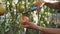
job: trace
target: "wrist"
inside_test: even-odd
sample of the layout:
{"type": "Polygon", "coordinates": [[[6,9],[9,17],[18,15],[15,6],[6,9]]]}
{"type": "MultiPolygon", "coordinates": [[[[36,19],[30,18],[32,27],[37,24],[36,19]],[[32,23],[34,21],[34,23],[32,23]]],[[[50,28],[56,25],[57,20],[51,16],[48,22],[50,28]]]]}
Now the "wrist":
{"type": "Polygon", "coordinates": [[[38,26],[32,23],[30,23],[28,28],[41,31],[45,30],[45,28],[43,27],[38,26]]]}
{"type": "Polygon", "coordinates": [[[34,29],[36,30],[37,26],[38,25],[36,25],[32,23],[31,23],[29,27],[29,28],[34,29]]]}

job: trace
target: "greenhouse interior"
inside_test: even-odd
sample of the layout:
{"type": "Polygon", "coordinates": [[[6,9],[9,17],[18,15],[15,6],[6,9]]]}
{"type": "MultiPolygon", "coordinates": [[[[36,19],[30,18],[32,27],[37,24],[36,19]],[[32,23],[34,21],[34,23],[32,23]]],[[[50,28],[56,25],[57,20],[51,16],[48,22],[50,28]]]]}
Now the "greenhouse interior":
{"type": "MultiPolygon", "coordinates": [[[[51,5],[50,5],[51,7],[48,6],[50,4],[48,3],[45,5],[45,2],[43,0],[0,0],[0,34],[47,34],[47,33],[49,34],[50,33],[50,34],[55,34],[55,33],[51,33],[51,32],[53,32],[53,31],[58,31],[58,33],[57,34],[60,34],[60,29],[59,29],[60,28],[60,10],[59,9],[54,9],[55,8],[55,5],[54,6],[52,6],[54,4],[54,1],[55,1],[55,3],[57,3],[56,7],[59,7],[60,8],[60,3],[59,3],[59,6],[57,2],[59,2],[57,0],[45,0],[46,2],[50,2],[51,1],[51,5]],[[48,29],[52,28],[53,30],[51,30],[51,32],[50,32],[50,30],[47,30],[48,29]],[[55,29],[57,28],[58,30],[54,30],[55,29]],[[27,24],[27,26],[23,26],[27,24]],[[45,27],[46,31],[44,30],[45,27]],[[34,25],[35,25],[35,28],[34,28],[34,25]],[[24,22],[23,24],[22,22],[24,22]],[[38,6],[40,6],[38,7],[38,6]],[[41,30],[41,29],[43,29],[41,30]],[[52,7],[52,8],[51,8],[52,7]],[[54,7],[54,8],[53,7],[54,7]],[[31,24],[30,23],[31,23],[31,24]],[[30,25],[29,24],[30,24],[30,25]],[[38,27],[39,26],[39,27],[38,27]],[[58,30],[59,30],[59,31],[58,30]],[[45,31],[45,32],[44,32],[45,31]],[[46,33],[45,32],[46,32],[46,33]],[[49,33],[48,32],[49,32],[49,33]]],[[[60,1],[60,0],[59,0],[60,1]]]]}

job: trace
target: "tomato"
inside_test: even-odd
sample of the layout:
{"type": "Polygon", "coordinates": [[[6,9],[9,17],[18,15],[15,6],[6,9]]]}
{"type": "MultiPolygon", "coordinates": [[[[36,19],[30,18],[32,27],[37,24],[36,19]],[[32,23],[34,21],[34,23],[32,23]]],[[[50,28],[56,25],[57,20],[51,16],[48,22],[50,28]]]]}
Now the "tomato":
{"type": "Polygon", "coordinates": [[[5,10],[0,10],[0,16],[5,14],[5,10]]]}
{"type": "Polygon", "coordinates": [[[24,5],[23,5],[19,3],[18,2],[17,7],[18,13],[23,13],[25,9],[24,5]]]}
{"type": "Polygon", "coordinates": [[[0,2],[0,16],[4,15],[6,11],[2,4],[0,2]]]}
{"type": "Polygon", "coordinates": [[[23,12],[25,8],[23,7],[25,6],[20,6],[19,11],[21,14],[23,12]]]}
{"type": "Polygon", "coordinates": [[[17,4],[19,5],[17,5],[18,11],[18,13],[23,13],[25,9],[26,8],[22,5],[17,4]]]}
{"type": "Polygon", "coordinates": [[[25,22],[29,22],[29,18],[27,16],[23,16],[23,19],[27,21],[25,22]]]}
{"type": "Polygon", "coordinates": [[[26,25],[28,22],[29,24],[29,18],[27,16],[23,16],[22,21],[21,19],[21,24],[26,25]]]}

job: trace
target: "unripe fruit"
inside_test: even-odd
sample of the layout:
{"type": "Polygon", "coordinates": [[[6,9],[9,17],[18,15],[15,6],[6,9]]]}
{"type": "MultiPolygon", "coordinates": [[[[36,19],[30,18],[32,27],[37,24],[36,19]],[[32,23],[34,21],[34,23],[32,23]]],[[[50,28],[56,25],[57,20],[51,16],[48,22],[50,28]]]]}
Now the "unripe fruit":
{"type": "Polygon", "coordinates": [[[23,13],[25,9],[24,5],[21,5],[17,4],[17,7],[18,13],[23,13]]]}

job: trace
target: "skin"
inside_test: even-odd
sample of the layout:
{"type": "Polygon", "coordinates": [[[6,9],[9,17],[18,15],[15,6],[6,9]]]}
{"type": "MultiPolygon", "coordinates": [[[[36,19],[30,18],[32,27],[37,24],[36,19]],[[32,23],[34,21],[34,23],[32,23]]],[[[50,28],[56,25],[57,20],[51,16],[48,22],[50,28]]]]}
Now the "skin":
{"type": "Polygon", "coordinates": [[[36,4],[33,4],[38,6],[38,10],[37,8],[38,11],[43,5],[45,5],[51,8],[56,9],[60,9],[60,0],[57,1],[59,2],[56,2],[52,3],[51,1],[47,2],[43,0],[39,0],[41,1],[34,3],[36,4]],[[41,5],[42,5],[42,6],[41,7],[41,5]]]}
{"type": "MultiPolygon", "coordinates": [[[[26,22],[25,23],[26,25],[21,24],[23,27],[32,29],[41,31],[45,33],[46,34],[60,34],[60,29],[58,28],[47,28],[41,27],[29,22],[30,23],[26,22]]],[[[23,22],[24,21],[20,22],[23,23],[23,22]]]]}
{"type": "MultiPolygon", "coordinates": [[[[39,26],[36,25],[32,23],[26,21],[26,19],[22,18],[25,19],[21,21],[21,23],[22,26],[26,28],[34,29],[37,30],[41,31],[45,34],[60,34],[60,29],[58,28],[46,28],[39,26]],[[23,25],[22,23],[24,23],[24,21],[26,25],[23,25]]],[[[50,7],[51,8],[56,9],[60,9],[59,5],[60,7],[60,2],[50,3],[52,2],[46,2],[43,0],[41,0],[38,2],[34,4],[38,6],[38,10],[37,8],[38,11],[39,9],[40,8],[44,5],[46,5],[50,7]],[[43,2],[44,4],[41,6],[41,5],[43,2]]],[[[57,0],[59,1],[60,1],[60,0],[57,0]]]]}
{"type": "Polygon", "coordinates": [[[47,2],[44,4],[48,6],[51,8],[56,9],[60,9],[60,2],[53,3],[47,2]]]}

